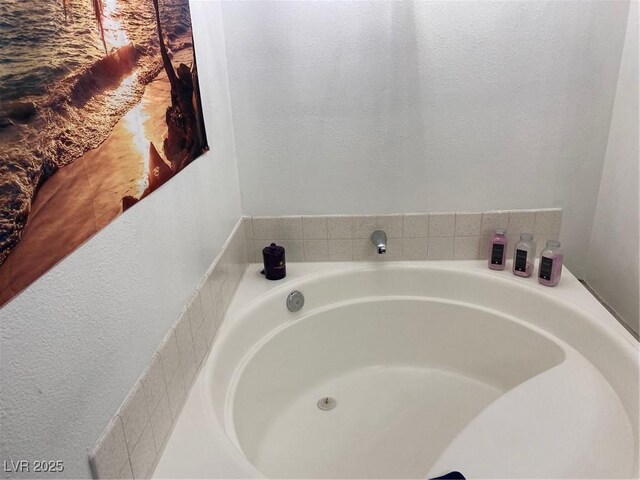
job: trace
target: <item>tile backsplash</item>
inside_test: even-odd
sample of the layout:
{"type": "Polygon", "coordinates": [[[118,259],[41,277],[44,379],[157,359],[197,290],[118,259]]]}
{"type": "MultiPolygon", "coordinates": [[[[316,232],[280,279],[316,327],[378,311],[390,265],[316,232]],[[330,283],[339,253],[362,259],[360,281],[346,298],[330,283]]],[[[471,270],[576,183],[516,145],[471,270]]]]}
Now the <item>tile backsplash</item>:
{"type": "Polygon", "coordinates": [[[285,247],[287,261],[375,261],[477,259],[487,258],[488,238],[496,228],[506,228],[510,245],[514,244],[522,232],[533,233],[539,254],[548,239],[558,239],[560,232],[562,209],[537,209],[533,210],[509,210],[474,212],[441,212],[371,215],[287,216],[261,216],[245,217],[246,248],[249,262],[262,262],[262,249],[273,242],[285,247]],[[388,238],[386,255],[377,255],[368,237],[377,229],[385,230],[388,238]]]}
{"type": "Polygon", "coordinates": [[[223,317],[247,264],[245,240],[247,235],[244,230],[247,224],[241,219],[178,319],[174,322],[144,370],[114,416],[109,422],[89,456],[89,460],[94,478],[149,478],[154,470],[191,387],[213,341],[223,317]]]}

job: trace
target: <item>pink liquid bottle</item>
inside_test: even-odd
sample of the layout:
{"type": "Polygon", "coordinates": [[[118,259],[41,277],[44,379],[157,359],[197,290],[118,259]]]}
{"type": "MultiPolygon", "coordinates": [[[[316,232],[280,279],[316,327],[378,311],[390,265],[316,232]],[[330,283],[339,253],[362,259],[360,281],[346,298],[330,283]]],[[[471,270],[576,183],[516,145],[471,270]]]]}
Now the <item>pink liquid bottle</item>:
{"type": "Polygon", "coordinates": [[[488,263],[488,267],[493,270],[501,270],[505,269],[507,245],[506,230],[501,229],[497,229],[491,238],[489,244],[488,263]]]}
{"type": "Polygon", "coordinates": [[[532,275],[536,251],[536,245],[533,239],[533,235],[529,233],[521,233],[520,238],[514,249],[514,253],[512,271],[515,276],[528,277],[532,275]]]}
{"type": "Polygon", "coordinates": [[[556,240],[549,240],[546,244],[545,248],[541,253],[538,275],[539,284],[552,287],[557,285],[560,280],[563,262],[563,254],[560,248],[560,242],[556,240]]]}

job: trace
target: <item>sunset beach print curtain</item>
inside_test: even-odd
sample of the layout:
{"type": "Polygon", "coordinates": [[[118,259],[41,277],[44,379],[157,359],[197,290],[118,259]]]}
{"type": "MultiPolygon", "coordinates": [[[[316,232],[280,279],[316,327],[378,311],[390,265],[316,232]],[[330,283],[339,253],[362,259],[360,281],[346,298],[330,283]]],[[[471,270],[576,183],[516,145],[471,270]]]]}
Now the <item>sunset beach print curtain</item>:
{"type": "Polygon", "coordinates": [[[0,306],[7,302],[61,259],[126,210],[148,195],[208,149],[199,94],[188,0],[0,0],[0,306]]]}

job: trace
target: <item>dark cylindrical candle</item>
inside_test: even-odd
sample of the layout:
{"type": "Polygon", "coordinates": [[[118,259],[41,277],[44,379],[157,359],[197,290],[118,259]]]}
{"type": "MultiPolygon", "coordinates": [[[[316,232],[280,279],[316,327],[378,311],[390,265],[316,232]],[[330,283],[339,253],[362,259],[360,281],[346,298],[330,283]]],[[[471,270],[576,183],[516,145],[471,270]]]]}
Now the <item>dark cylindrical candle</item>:
{"type": "Polygon", "coordinates": [[[285,248],[281,246],[277,246],[275,243],[271,243],[271,245],[266,247],[262,251],[263,255],[264,271],[265,277],[270,280],[278,280],[284,278],[286,275],[285,248]]]}

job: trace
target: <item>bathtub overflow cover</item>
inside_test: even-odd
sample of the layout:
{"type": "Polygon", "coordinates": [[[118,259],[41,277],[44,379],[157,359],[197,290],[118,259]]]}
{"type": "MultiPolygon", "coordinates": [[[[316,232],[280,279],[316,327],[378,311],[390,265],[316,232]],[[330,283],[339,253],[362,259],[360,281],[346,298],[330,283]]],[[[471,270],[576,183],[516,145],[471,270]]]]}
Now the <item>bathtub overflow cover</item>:
{"type": "Polygon", "coordinates": [[[304,297],[302,293],[298,291],[292,291],[287,297],[286,303],[288,310],[292,312],[296,312],[302,309],[304,305],[304,297]]]}
{"type": "Polygon", "coordinates": [[[321,410],[326,411],[331,410],[335,408],[337,403],[335,399],[330,397],[322,397],[317,403],[318,408],[321,410]]]}

